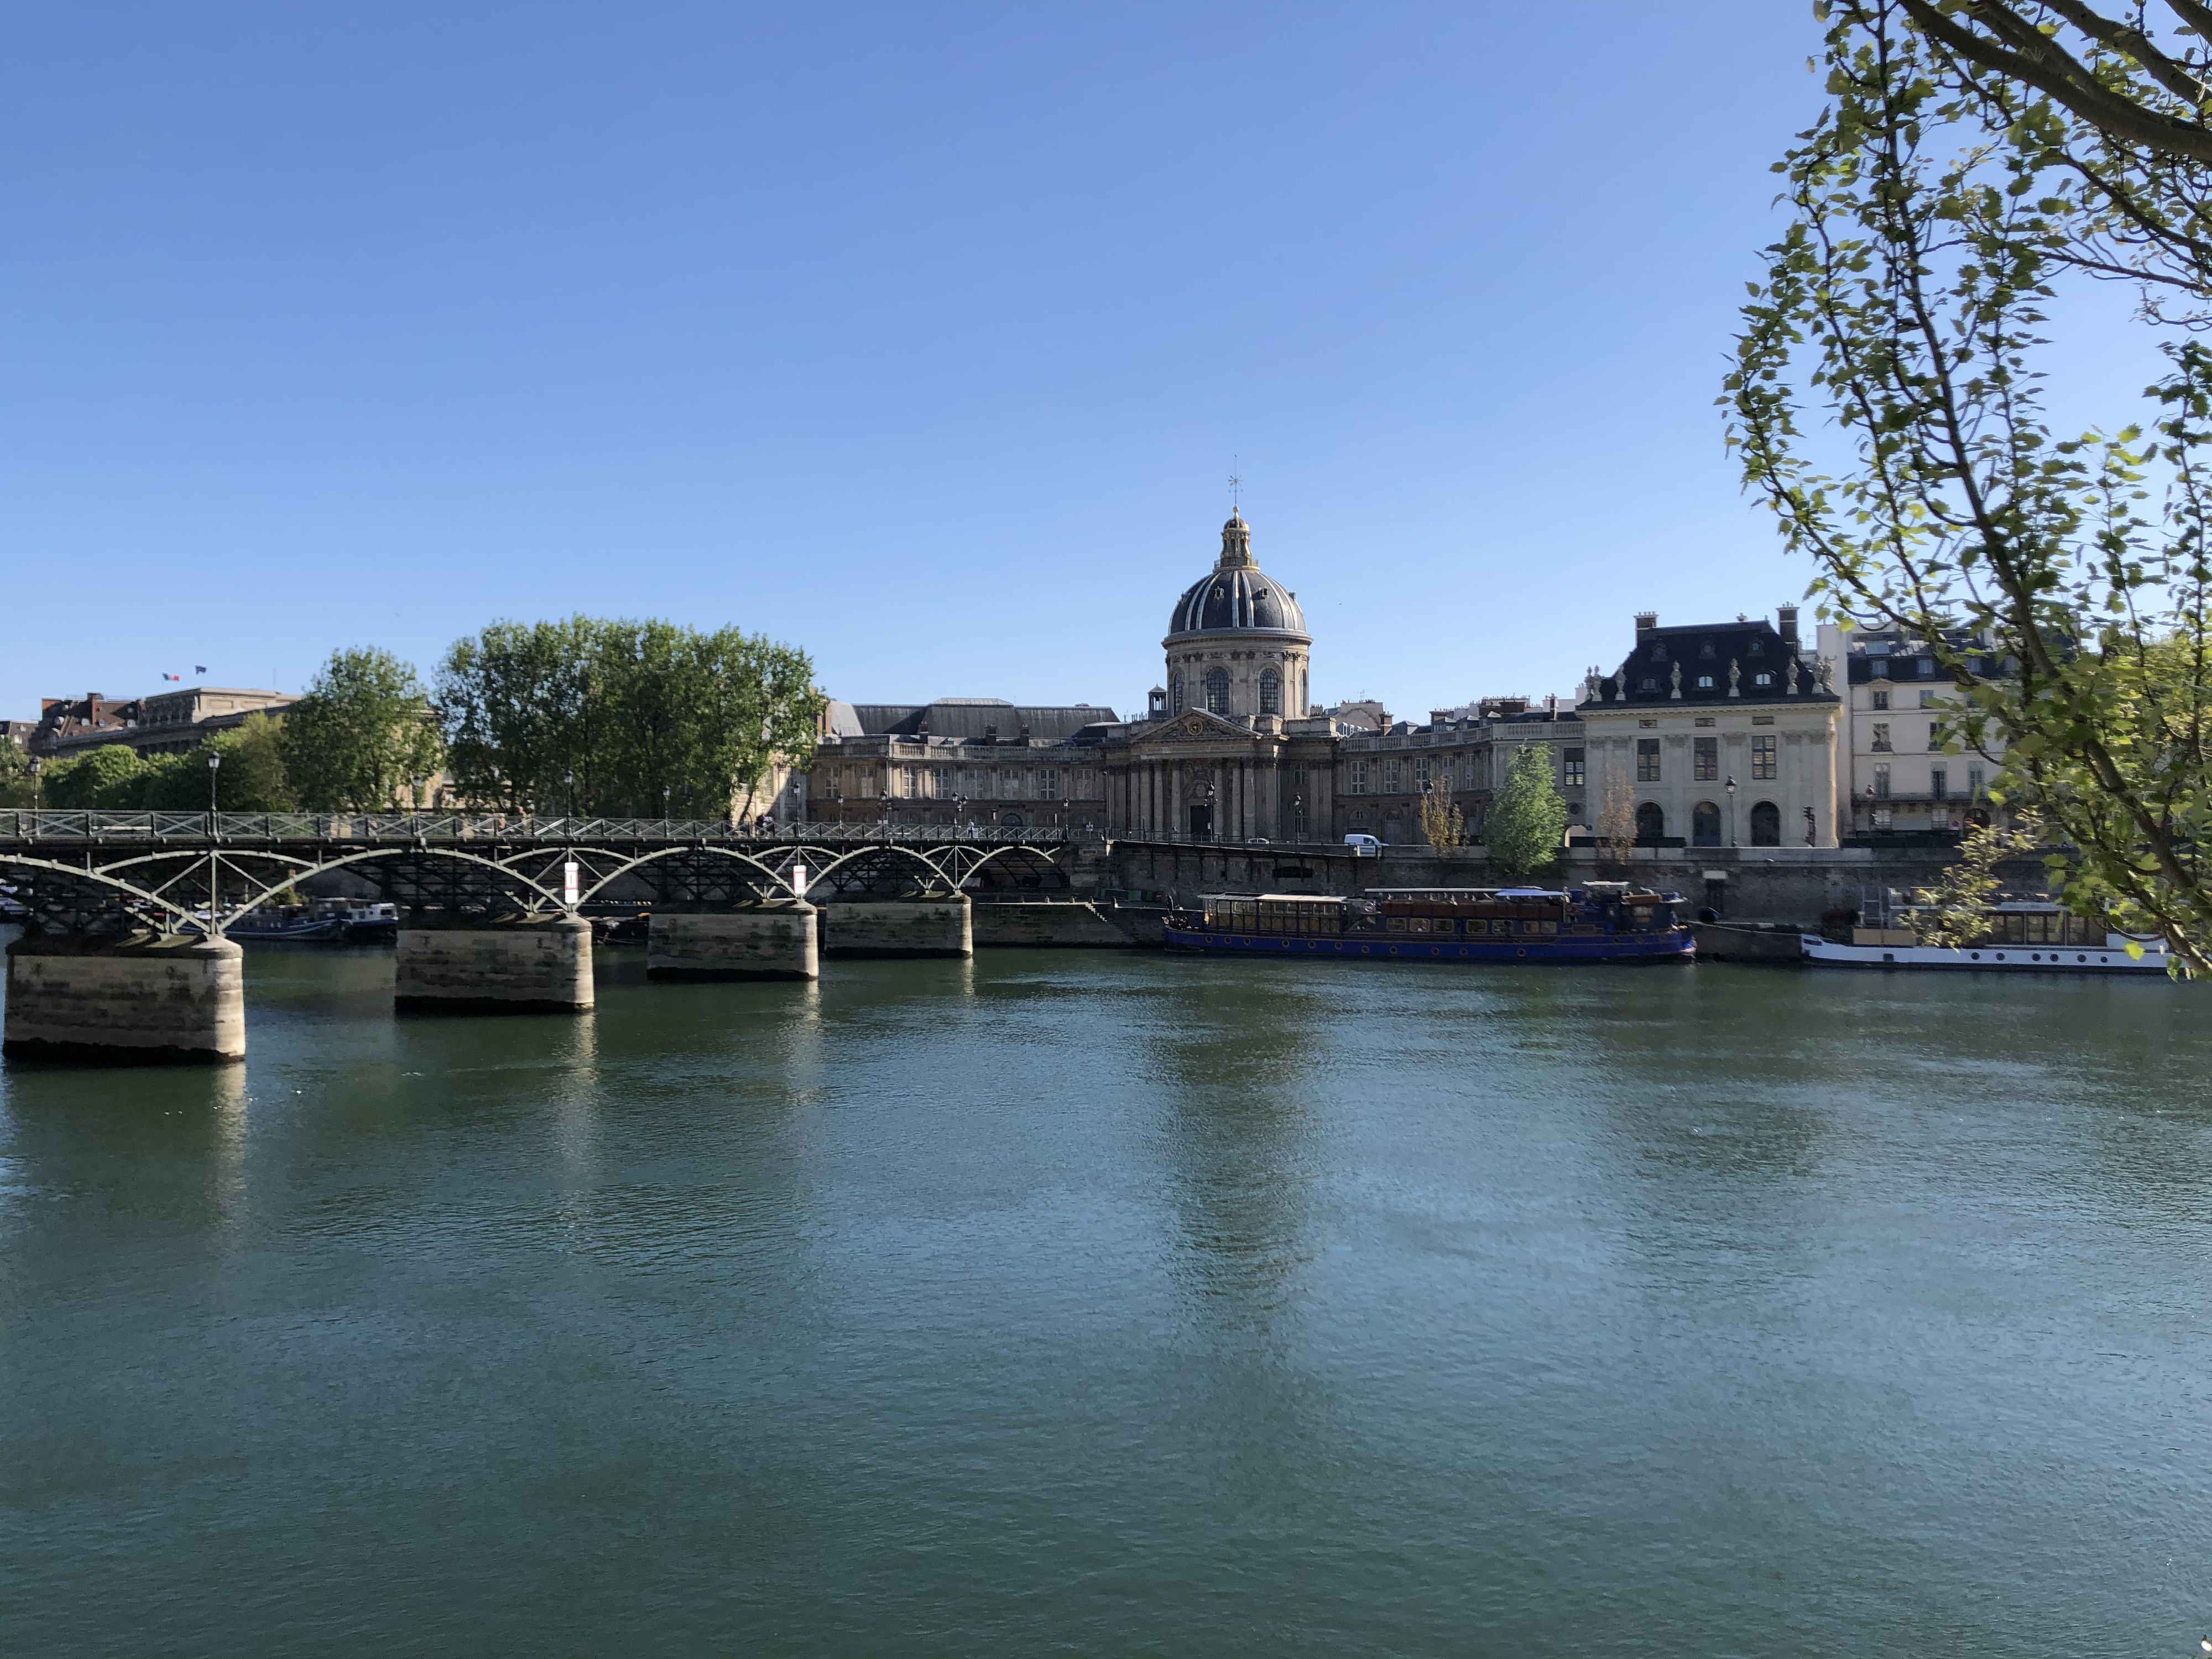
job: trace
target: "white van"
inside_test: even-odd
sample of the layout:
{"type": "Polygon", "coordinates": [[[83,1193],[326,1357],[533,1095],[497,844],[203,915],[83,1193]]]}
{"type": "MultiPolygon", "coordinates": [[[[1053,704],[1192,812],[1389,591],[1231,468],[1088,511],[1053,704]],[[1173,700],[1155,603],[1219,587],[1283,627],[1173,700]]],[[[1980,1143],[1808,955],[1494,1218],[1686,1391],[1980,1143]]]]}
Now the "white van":
{"type": "Polygon", "coordinates": [[[1354,856],[1382,856],[1382,844],[1373,836],[1362,833],[1352,833],[1345,836],[1344,843],[1352,853],[1354,856]]]}

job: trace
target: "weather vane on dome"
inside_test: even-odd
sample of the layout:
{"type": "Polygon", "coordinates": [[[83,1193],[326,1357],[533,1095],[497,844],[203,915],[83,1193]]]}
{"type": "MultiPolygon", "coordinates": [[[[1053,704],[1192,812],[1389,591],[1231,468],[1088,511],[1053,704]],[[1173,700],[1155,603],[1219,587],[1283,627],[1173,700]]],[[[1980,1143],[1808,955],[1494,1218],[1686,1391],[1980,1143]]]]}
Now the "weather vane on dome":
{"type": "MultiPolygon", "coordinates": [[[[1228,479],[1232,494],[1232,516],[1239,516],[1241,507],[1241,477],[1233,471],[1228,479]]],[[[1237,458],[1232,457],[1232,465],[1237,465],[1237,458]]]]}

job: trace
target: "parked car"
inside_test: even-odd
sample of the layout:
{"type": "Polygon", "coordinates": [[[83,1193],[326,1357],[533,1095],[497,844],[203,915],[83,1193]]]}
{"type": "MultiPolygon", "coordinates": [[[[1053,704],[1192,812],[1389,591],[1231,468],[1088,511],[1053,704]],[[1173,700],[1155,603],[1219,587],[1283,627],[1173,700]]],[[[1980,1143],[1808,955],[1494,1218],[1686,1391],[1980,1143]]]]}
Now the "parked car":
{"type": "Polygon", "coordinates": [[[1344,843],[1352,853],[1354,856],[1382,856],[1382,844],[1373,836],[1358,833],[1345,835],[1344,843]]]}

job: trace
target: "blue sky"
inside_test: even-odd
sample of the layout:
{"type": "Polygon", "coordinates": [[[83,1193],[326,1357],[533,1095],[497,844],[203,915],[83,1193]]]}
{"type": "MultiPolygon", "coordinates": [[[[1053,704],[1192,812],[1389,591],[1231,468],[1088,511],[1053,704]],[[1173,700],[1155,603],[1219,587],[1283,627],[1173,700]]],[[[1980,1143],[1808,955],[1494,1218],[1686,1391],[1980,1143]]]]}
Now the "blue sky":
{"type": "Polygon", "coordinates": [[[489,620],[590,611],[744,625],[805,646],[832,692],[858,701],[971,696],[1134,705],[1158,675],[1158,641],[1175,595],[1211,564],[1235,465],[1261,565],[1298,592],[1312,627],[1317,696],[1379,696],[1402,714],[1492,692],[1569,690],[1587,663],[1618,660],[1637,609],[1676,622],[1770,611],[1807,584],[1737,489],[1714,404],[1737,302],[1774,226],[1769,163],[1818,106],[1809,6],[1777,0],[1593,3],[1541,5],[6,5],[0,15],[0,715],[31,715],[40,696],[139,693],[205,663],[215,683],[297,689],[334,646],[380,643],[430,671],[450,641],[489,620]]]}

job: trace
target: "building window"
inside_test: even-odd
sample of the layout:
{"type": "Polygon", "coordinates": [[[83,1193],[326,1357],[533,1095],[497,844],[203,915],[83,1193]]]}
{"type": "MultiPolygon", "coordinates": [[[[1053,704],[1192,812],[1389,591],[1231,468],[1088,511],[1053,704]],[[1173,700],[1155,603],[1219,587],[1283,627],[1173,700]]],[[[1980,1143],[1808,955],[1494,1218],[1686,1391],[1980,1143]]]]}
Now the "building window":
{"type": "Polygon", "coordinates": [[[1755,781],[1773,781],[1777,776],[1777,737],[1771,735],[1752,737],[1751,743],[1752,777],[1755,781]]]}
{"type": "Polygon", "coordinates": [[[1660,748],[1660,740],[1656,738],[1638,738],[1637,742],[1637,781],[1640,782],[1656,782],[1662,781],[1660,748]]]}
{"type": "Polygon", "coordinates": [[[1659,683],[1656,677],[1644,677],[1639,680],[1638,690],[1645,691],[1653,691],[1656,690],[1659,683]]]}
{"type": "Polygon", "coordinates": [[[920,793],[919,782],[920,768],[913,766],[908,766],[902,769],[902,793],[908,798],[916,797],[920,793]]]}
{"type": "Polygon", "coordinates": [[[1019,799],[1021,795],[1021,774],[1014,769],[1004,769],[1000,773],[1000,793],[1001,799],[1019,799]]]}
{"type": "Polygon", "coordinates": [[[1353,795],[1365,795],[1369,791],[1369,765],[1364,760],[1354,760],[1349,764],[1347,793],[1353,795]]]}
{"type": "Polygon", "coordinates": [[[1937,664],[1931,656],[1924,656],[1918,659],[1918,674],[1921,678],[1934,678],[1937,664]]]}
{"type": "Polygon", "coordinates": [[[1281,692],[1281,679],[1275,670],[1269,668],[1262,672],[1260,679],[1260,712],[1267,714],[1280,714],[1282,707],[1281,692]]]}
{"type": "Polygon", "coordinates": [[[1636,812],[1636,840],[1640,844],[1655,844],[1663,838],[1666,833],[1665,813],[1659,803],[1647,801],[1638,806],[1636,812]]]}
{"type": "Polygon", "coordinates": [[[1183,711],[1184,705],[1183,681],[1179,675],[1171,679],[1171,696],[1172,713],[1178,714],[1183,711]]]}
{"type": "Polygon", "coordinates": [[[1045,768],[1036,771],[1037,799],[1048,800],[1059,799],[1060,792],[1060,780],[1058,769],[1045,768]]]}
{"type": "Polygon", "coordinates": [[[1948,799],[1948,769],[1943,767],[1932,767],[1930,772],[1930,794],[1933,799],[1939,801],[1948,799]]]}
{"type": "Polygon", "coordinates": [[[1940,722],[1930,721],[1928,731],[1928,748],[1930,752],[1940,752],[1943,746],[1942,736],[1942,727],[1940,722]]]}
{"type": "Polygon", "coordinates": [[[1582,747],[1568,747],[1564,751],[1565,781],[1570,787],[1582,787],[1585,785],[1586,774],[1585,749],[1582,747]]]}
{"type": "Polygon", "coordinates": [[[1721,845],[1721,811],[1716,804],[1709,801],[1698,803],[1692,810],[1692,844],[1699,847],[1717,847],[1721,845]]]}
{"type": "Polygon", "coordinates": [[[1424,757],[1416,758],[1414,764],[1415,779],[1417,792],[1426,793],[1433,786],[1434,778],[1432,761],[1428,757],[1424,757]]]}
{"type": "Polygon", "coordinates": [[[1382,792],[1387,795],[1395,795],[1402,793],[1403,773],[1401,762],[1395,757],[1383,762],[1383,782],[1382,792]]]}
{"type": "Polygon", "coordinates": [[[1873,787],[1876,799],[1888,799],[1891,795],[1891,766],[1887,763],[1877,763],[1873,768],[1873,787]]]}
{"type": "Polygon", "coordinates": [[[1970,765],[1967,769],[1967,787],[1969,799],[1978,800],[1983,795],[1984,786],[1984,767],[1978,765],[1970,765]]]}
{"type": "Polygon", "coordinates": [[[1881,722],[1871,725],[1871,751],[1878,753],[1893,752],[1891,726],[1889,722],[1881,722]]]}
{"type": "Polygon", "coordinates": [[[1920,693],[1920,700],[1919,706],[1924,709],[1939,706],[1938,693],[1931,689],[1923,689],[1920,693]]]}
{"type": "Polygon", "coordinates": [[[1700,728],[1711,728],[1717,724],[1715,717],[1695,717],[1693,722],[1694,726],[1700,728]]]}
{"type": "Polygon", "coordinates": [[[1718,779],[1717,738],[1700,737],[1693,739],[1693,780],[1702,781],[1711,781],[1718,779]]]}
{"type": "Polygon", "coordinates": [[[1698,689],[1713,689],[1715,682],[1713,675],[1698,675],[1696,683],[1698,689]]]}
{"type": "Polygon", "coordinates": [[[1773,677],[1771,673],[1763,672],[1753,676],[1753,684],[1758,687],[1770,687],[1773,683],[1773,677]]]}
{"type": "Polygon", "coordinates": [[[1208,672],[1205,681],[1208,712],[1218,716],[1227,716],[1230,712],[1230,675],[1225,669],[1218,667],[1208,672]]]}
{"type": "Polygon", "coordinates": [[[951,775],[949,769],[939,767],[932,769],[931,776],[931,787],[933,794],[938,799],[950,799],[951,794],[951,775]]]}
{"type": "Polygon", "coordinates": [[[1885,690],[1874,690],[1870,695],[1870,708],[1877,711],[1887,711],[1890,706],[1890,693],[1885,690]]]}
{"type": "Polygon", "coordinates": [[[1750,812],[1751,844],[1755,847],[1772,847],[1780,845],[1781,815],[1778,805],[1770,801],[1761,801],[1753,805],[1750,812]]]}

